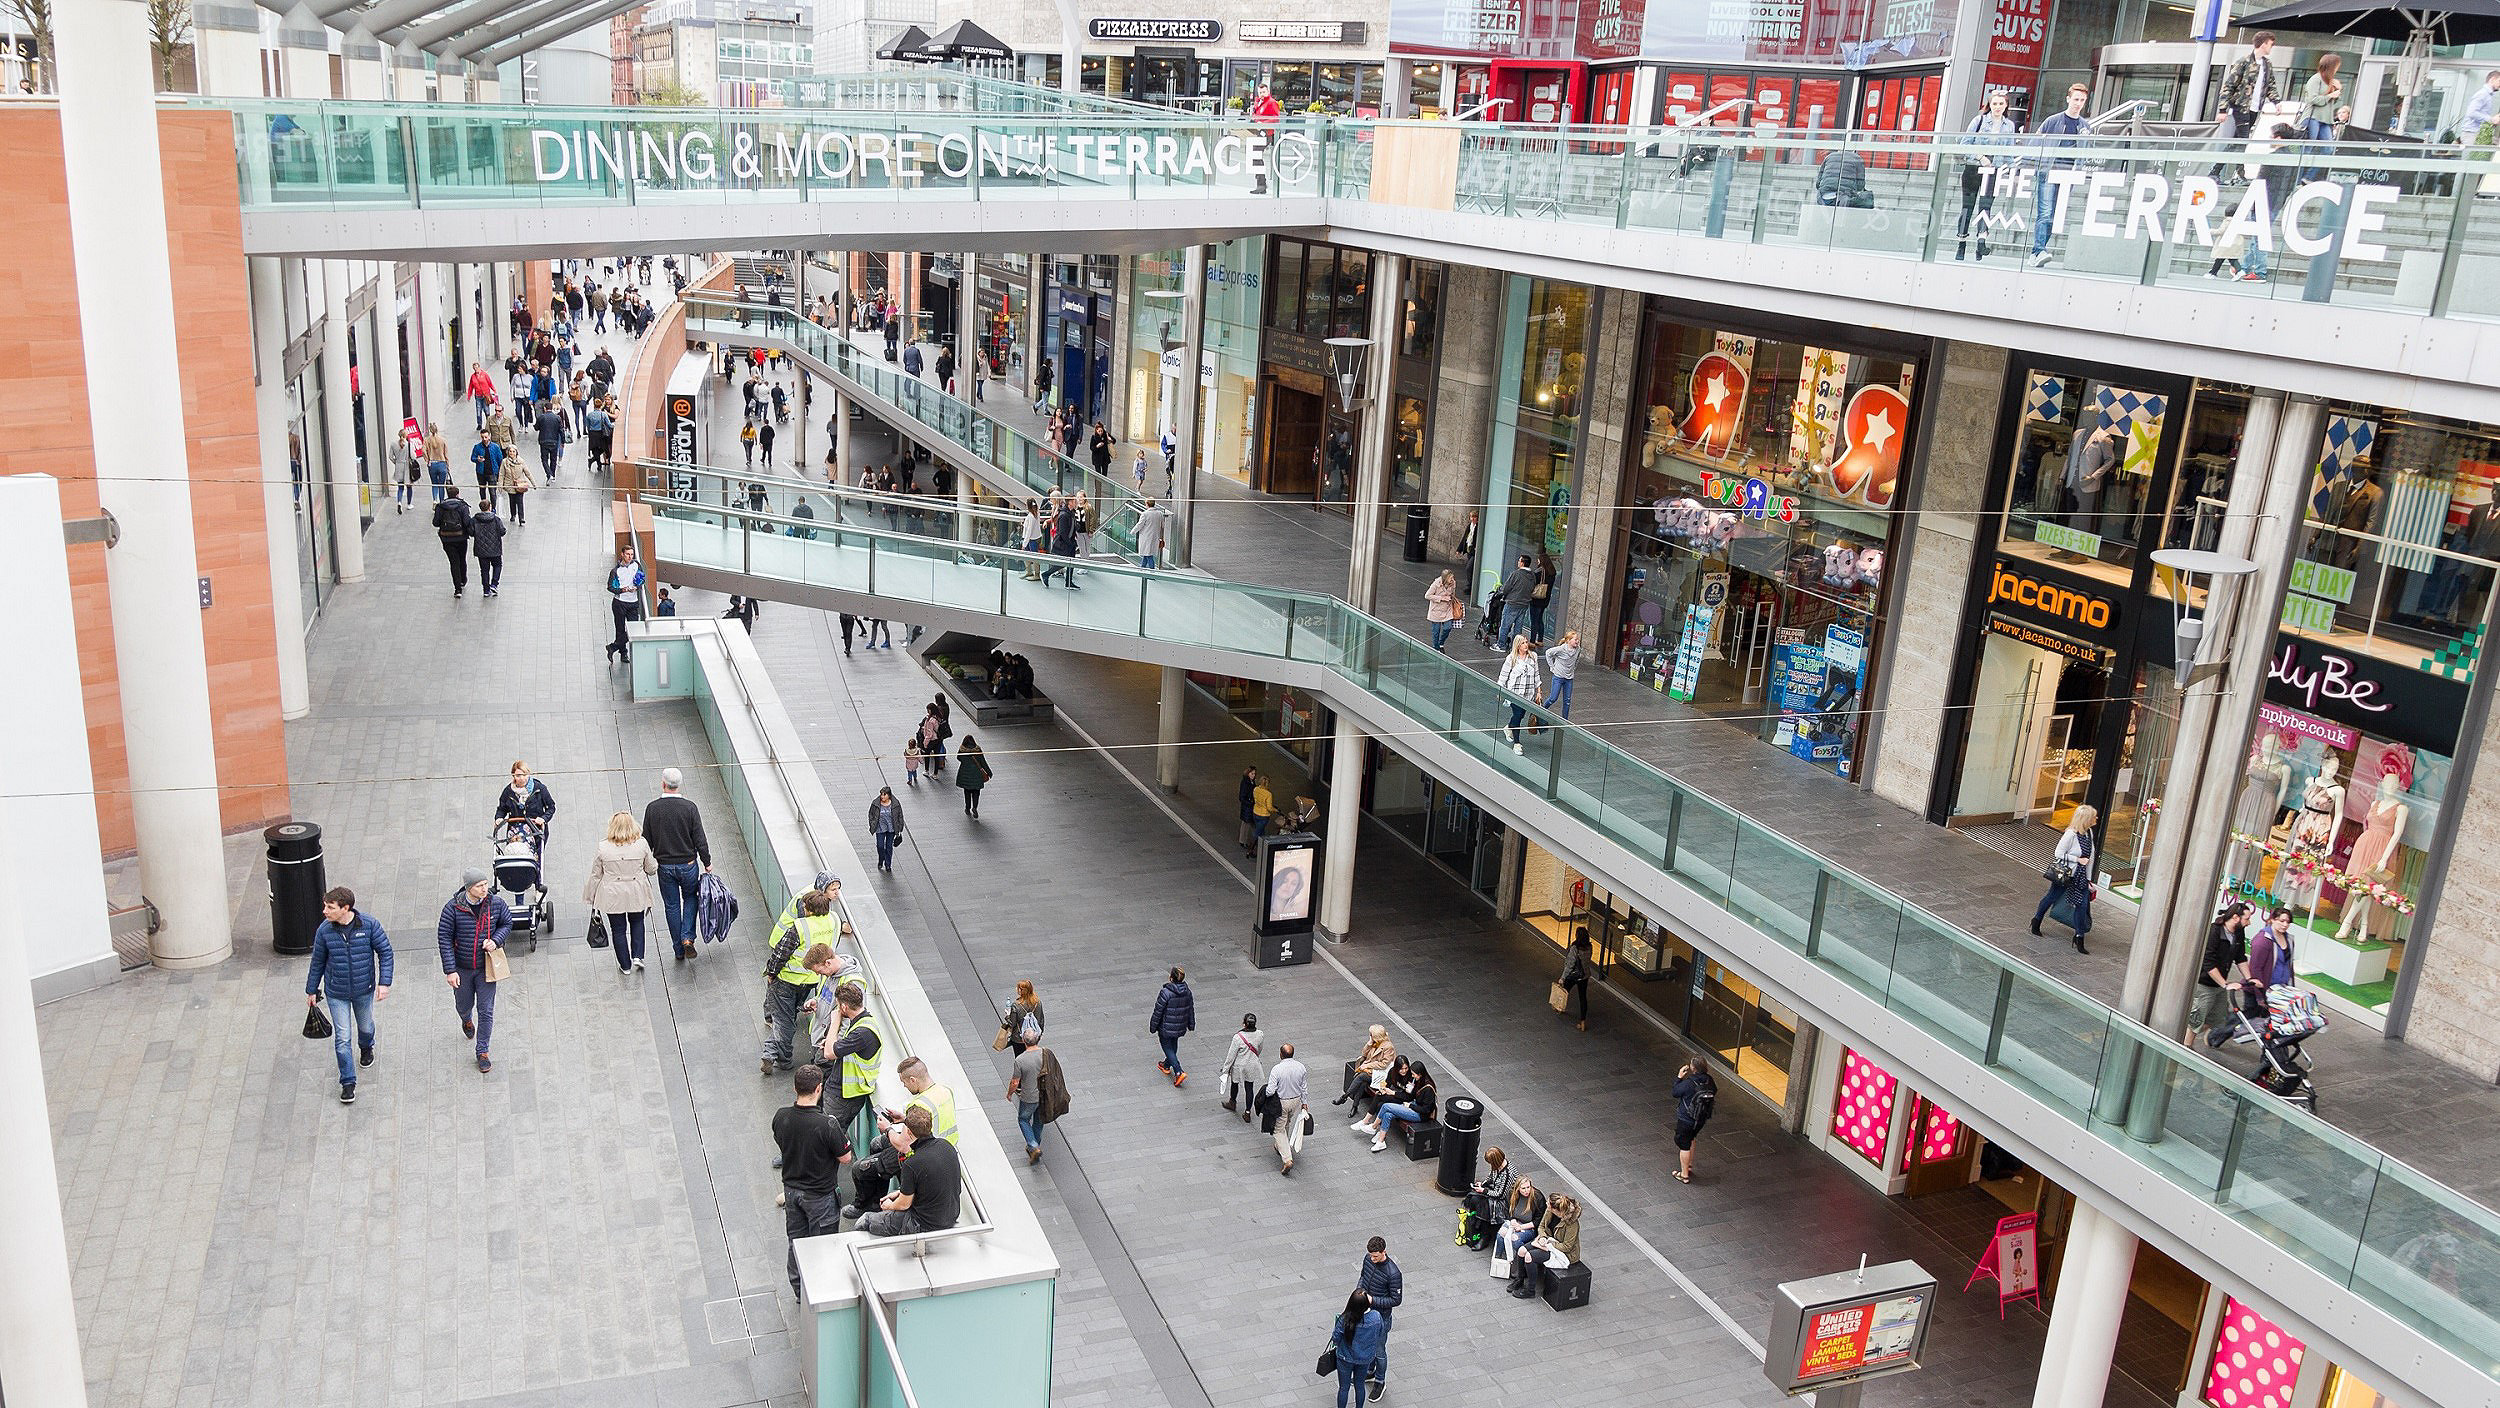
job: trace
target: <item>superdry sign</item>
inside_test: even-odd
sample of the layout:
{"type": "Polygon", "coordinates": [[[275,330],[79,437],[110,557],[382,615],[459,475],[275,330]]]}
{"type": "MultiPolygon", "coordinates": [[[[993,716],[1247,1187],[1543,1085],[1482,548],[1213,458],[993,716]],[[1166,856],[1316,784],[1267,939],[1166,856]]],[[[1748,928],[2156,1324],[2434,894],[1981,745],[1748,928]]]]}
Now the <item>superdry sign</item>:
{"type": "Polygon", "coordinates": [[[1088,22],[1088,36],[1097,40],[1128,42],[1166,42],[1215,43],[1221,39],[1222,27],[1219,21],[1212,19],[1167,19],[1099,18],[1088,22]]]}

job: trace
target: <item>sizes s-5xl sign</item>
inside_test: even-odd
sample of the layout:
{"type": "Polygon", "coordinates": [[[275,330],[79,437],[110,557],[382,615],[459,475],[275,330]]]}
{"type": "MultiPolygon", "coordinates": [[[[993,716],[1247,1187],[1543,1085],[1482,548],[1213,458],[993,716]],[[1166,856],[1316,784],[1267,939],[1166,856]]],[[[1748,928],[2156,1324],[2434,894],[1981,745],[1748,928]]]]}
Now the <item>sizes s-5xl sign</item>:
{"type": "Polygon", "coordinates": [[[1096,18],[1088,23],[1088,36],[1097,40],[1133,42],[1144,41],[1163,41],[1205,43],[1219,42],[1222,35],[1222,23],[1213,19],[1096,18]]]}

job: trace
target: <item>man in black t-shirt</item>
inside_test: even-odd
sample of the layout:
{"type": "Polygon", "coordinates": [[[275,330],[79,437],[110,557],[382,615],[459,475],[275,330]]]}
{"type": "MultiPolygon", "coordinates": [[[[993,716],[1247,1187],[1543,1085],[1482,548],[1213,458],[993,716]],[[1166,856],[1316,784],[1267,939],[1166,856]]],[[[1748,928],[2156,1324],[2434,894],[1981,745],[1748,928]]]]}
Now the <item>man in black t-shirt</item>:
{"type": "Polygon", "coordinates": [[[880,1210],[863,1215],[857,1228],[873,1236],[886,1237],[944,1230],[955,1225],[960,1213],[961,1171],[954,1145],[933,1136],[931,1114],[924,1105],[905,1109],[903,1123],[889,1133],[895,1147],[902,1152],[898,1190],[883,1198],[880,1210]]]}
{"type": "Polygon", "coordinates": [[[802,1296],[794,1242],[804,1237],[834,1234],[840,1230],[839,1172],[853,1157],[846,1131],[825,1117],[818,1107],[824,1078],[822,1067],[802,1063],[793,1074],[795,1103],[776,1112],[771,1127],[780,1154],[784,1187],[785,1227],[790,1243],[788,1271],[794,1296],[802,1296]]]}

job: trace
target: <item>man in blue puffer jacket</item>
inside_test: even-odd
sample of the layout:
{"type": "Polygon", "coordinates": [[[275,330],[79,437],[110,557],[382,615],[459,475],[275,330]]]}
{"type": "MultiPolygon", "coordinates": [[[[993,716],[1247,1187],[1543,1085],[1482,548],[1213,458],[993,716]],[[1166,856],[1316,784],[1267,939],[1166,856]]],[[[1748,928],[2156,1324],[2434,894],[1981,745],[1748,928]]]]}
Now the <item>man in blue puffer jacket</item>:
{"type": "Polygon", "coordinates": [[[1194,998],[1185,980],[1185,971],[1176,965],[1169,971],[1169,979],[1159,992],[1148,1023],[1148,1032],[1159,1040],[1164,1058],[1158,1065],[1158,1070],[1167,1075],[1177,1089],[1187,1079],[1178,1054],[1177,1043],[1181,1036],[1194,1030],[1194,998]]]}
{"type": "Polygon", "coordinates": [[[455,995],[455,1006],[464,1034],[475,1037],[476,1065],[481,1074],[492,1071],[490,1051],[497,983],[486,976],[489,951],[503,947],[512,926],[511,912],[502,897],[494,893],[491,878],[485,869],[472,867],[463,872],[461,889],[445,904],[438,918],[438,951],[446,981],[455,995]]]}
{"type": "Polygon", "coordinates": [[[358,1066],[371,1066],[376,1050],[375,1001],[387,997],[394,975],[395,955],[382,925],[356,910],[353,891],[345,887],[334,887],[323,898],[324,920],[315,931],[306,988],[308,1008],[320,1002],[326,990],[339,1074],[341,1103],[354,1103],[358,1066]],[[357,1038],[357,1062],[350,1064],[350,1024],[357,1038]]]}

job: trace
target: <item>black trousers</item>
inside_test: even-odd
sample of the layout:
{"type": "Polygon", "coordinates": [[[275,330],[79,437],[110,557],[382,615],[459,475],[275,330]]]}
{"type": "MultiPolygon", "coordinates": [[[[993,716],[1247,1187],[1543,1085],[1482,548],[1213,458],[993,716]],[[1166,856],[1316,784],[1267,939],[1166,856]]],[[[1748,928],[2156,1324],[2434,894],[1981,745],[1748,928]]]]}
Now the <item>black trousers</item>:
{"type": "Polygon", "coordinates": [[[802,1294],[795,1252],[795,1241],[804,1237],[838,1233],[842,1201],[838,1191],[818,1193],[801,1191],[785,1185],[785,1229],[791,1244],[787,1264],[789,1279],[794,1295],[802,1294]]]}
{"type": "Polygon", "coordinates": [[[478,561],[479,581],[482,589],[490,593],[498,590],[503,562],[500,555],[494,556],[479,556],[478,561]]]}
{"type": "Polygon", "coordinates": [[[629,654],[629,639],[627,633],[627,623],[633,619],[637,603],[617,599],[611,596],[611,606],[614,623],[614,636],[608,648],[610,653],[621,657],[629,654]]]}
{"type": "Polygon", "coordinates": [[[456,592],[465,590],[468,577],[468,544],[466,538],[442,538],[441,544],[448,560],[451,576],[456,592]]]}
{"type": "Polygon", "coordinates": [[[872,1147],[867,1157],[855,1160],[853,1167],[854,1192],[851,1203],[865,1212],[876,1209],[899,1175],[900,1159],[888,1141],[881,1136],[872,1147]]]}

